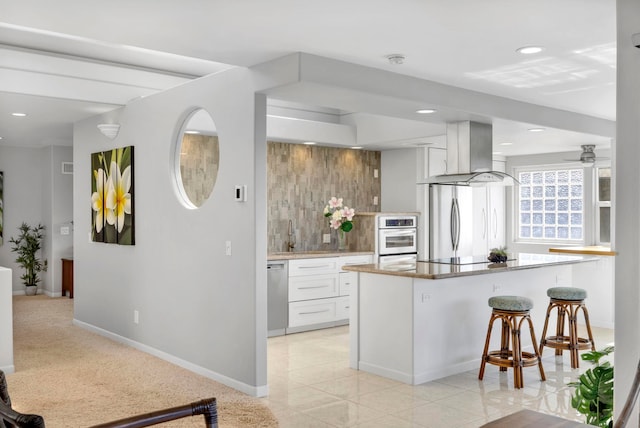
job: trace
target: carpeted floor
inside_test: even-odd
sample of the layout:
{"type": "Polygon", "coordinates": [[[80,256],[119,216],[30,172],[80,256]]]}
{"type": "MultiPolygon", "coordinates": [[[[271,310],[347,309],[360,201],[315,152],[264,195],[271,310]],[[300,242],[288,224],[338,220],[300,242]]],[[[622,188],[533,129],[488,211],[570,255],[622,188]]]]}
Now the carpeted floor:
{"type": "MultiPolygon", "coordinates": [[[[44,296],[13,296],[14,324],[14,360],[16,372],[7,376],[8,387],[15,410],[42,415],[48,428],[69,427],[84,427],[155,410],[185,404],[205,398],[217,397],[220,427],[277,427],[278,423],[270,410],[254,398],[145,353],[87,331],[72,324],[73,300],[66,298],[51,298],[44,296]]],[[[204,426],[202,415],[162,425],[169,427],[204,426]]]]}

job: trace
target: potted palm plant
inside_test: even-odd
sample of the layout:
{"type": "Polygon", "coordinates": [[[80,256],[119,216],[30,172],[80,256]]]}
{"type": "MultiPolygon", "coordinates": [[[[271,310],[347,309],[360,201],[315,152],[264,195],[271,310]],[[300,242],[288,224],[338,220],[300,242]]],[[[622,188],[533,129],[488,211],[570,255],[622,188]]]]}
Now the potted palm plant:
{"type": "Polygon", "coordinates": [[[25,286],[25,294],[34,296],[37,292],[37,286],[40,281],[39,273],[47,270],[47,259],[43,260],[39,258],[37,253],[41,250],[44,237],[45,226],[39,224],[36,226],[30,226],[24,221],[18,229],[19,233],[17,237],[11,237],[9,241],[13,245],[11,251],[17,254],[16,262],[24,269],[24,273],[21,278],[25,286]]]}

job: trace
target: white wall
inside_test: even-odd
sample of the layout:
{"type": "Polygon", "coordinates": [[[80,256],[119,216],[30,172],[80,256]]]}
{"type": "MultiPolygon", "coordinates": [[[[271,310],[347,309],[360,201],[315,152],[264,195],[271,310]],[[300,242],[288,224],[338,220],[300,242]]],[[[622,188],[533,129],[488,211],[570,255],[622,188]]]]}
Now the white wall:
{"type": "Polygon", "coordinates": [[[381,211],[416,211],[417,206],[416,187],[416,174],[418,150],[415,148],[407,149],[381,151],[381,211]]]}
{"type": "Polygon", "coordinates": [[[13,340],[13,323],[12,300],[11,271],[6,268],[0,267],[0,357],[0,369],[8,374],[15,371],[14,363],[13,340]]]}
{"type": "MultiPolygon", "coordinates": [[[[613,213],[615,218],[614,247],[618,253],[615,266],[615,305],[616,309],[615,322],[615,341],[616,345],[615,360],[615,414],[619,414],[632,382],[640,353],[640,342],[638,332],[640,328],[640,288],[638,280],[640,276],[640,179],[640,115],[640,86],[637,81],[640,74],[640,49],[634,47],[631,42],[632,34],[640,32],[637,19],[640,14],[640,3],[636,0],[617,0],[617,124],[614,163],[614,190],[613,213]]],[[[634,416],[627,426],[638,426],[638,404],[634,416]]]]}
{"type": "Polygon", "coordinates": [[[74,214],[75,322],[150,352],[253,395],[264,395],[266,391],[266,152],[265,125],[266,99],[255,95],[249,70],[236,67],[133,102],[117,111],[77,123],[74,129],[74,214]],[[125,246],[90,242],[90,153],[129,145],[135,146],[135,246],[125,246]],[[220,167],[215,187],[209,199],[197,210],[186,209],[178,200],[173,174],[172,152],[182,120],[197,106],[206,109],[214,119],[220,140],[220,167]],[[112,141],[100,134],[95,125],[109,121],[121,123],[120,134],[112,141]],[[248,185],[248,201],[239,203],[234,201],[234,185],[248,185]],[[232,256],[225,255],[225,241],[231,241],[232,256]],[[139,324],[134,323],[134,310],[139,311],[139,324]]]}
{"type": "Polygon", "coordinates": [[[48,258],[48,271],[42,275],[46,278],[44,292],[51,296],[61,296],[62,270],[61,257],[73,257],[73,237],[70,223],[73,218],[73,174],[62,174],[62,162],[71,162],[73,158],[73,147],[65,147],[51,146],[44,149],[45,153],[43,172],[43,199],[44,223],[46,227],[46,243],[48,258]],[[60,229],[63,225],[71,228],[69,235],[61,235],[60,229]]]}
{"type": "MultiPolygon", "coordinates": [[[[43,206],[43,167],[46,163],[46,149],[29,149],[10,147],[0,147],[0,171],[4,171],[4,196],[3,243],[0,247],[0,265],[12,269],[12,287],[14,295],[24,293],[24,287],[21,278],[23,271],[15,262],[15,253],[11,252],[10,238],[17,235],[17,229],[23,221],[31,225],[41,223],[45,224],[45,218],[43,206]]],[[[41,276],[42,280],[39,288],[45,288],[49,286],[46,276],[41,276]]],[[[49,254],[45,250],[44,257],[49,258],[49,254]]],[[[45,246],[48,242],[48,238],[45,238],[45,246]]]]}

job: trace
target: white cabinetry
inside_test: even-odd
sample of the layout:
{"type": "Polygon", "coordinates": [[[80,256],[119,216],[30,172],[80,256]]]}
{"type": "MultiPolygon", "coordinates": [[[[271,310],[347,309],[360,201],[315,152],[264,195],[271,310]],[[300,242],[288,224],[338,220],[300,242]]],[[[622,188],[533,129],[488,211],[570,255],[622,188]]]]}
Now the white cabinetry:
{"type": "Polygon", "coordinates": [[[488,254],[490,249],[505,245],[505,188],[502,186],[473,187],[473,255],[480,255],[488,254]]]}
{"type": "Polygon", "coordinates": [[[505,246],[506,240],[506,218],[505,213],[506,209],[505,202],[505,188],[501,186],[490,186],[486,188],[487,192],[488,226],[488,250],[498,247],[505,246]]]}
{"type": "Polygon", "coordinates": [[[288,286],[289,318],[287,331],[291,333],[310,329],[333,326],[348,323],[350,307],[350,288],[354,286],[358,279],[357,273],[342,271],[342,266],[350,264],[364,264],[371,263],[372,255],[358,255],[338,257],[301,259],[293,259],[289,261],[289,277],[288,286]]]}
{"type": "Polygon", "coordinates": [[[428,148],[428,174],[427,178],[433,176],[439,175],[446,174],[447,170],[447,153],[446,149],[434,148],[428,148]]]}

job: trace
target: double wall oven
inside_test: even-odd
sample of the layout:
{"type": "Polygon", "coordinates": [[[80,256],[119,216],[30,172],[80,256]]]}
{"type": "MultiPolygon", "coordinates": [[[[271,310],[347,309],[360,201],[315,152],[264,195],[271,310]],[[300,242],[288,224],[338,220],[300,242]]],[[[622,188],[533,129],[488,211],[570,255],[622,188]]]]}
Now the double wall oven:
{"type": "Polygon", "coordinates": [[[378,263],[386,263],[415,262],[417,258],[417,215],[381,215],[377,217],[376,230],[376,254],[378,258],[378,263]]]}

